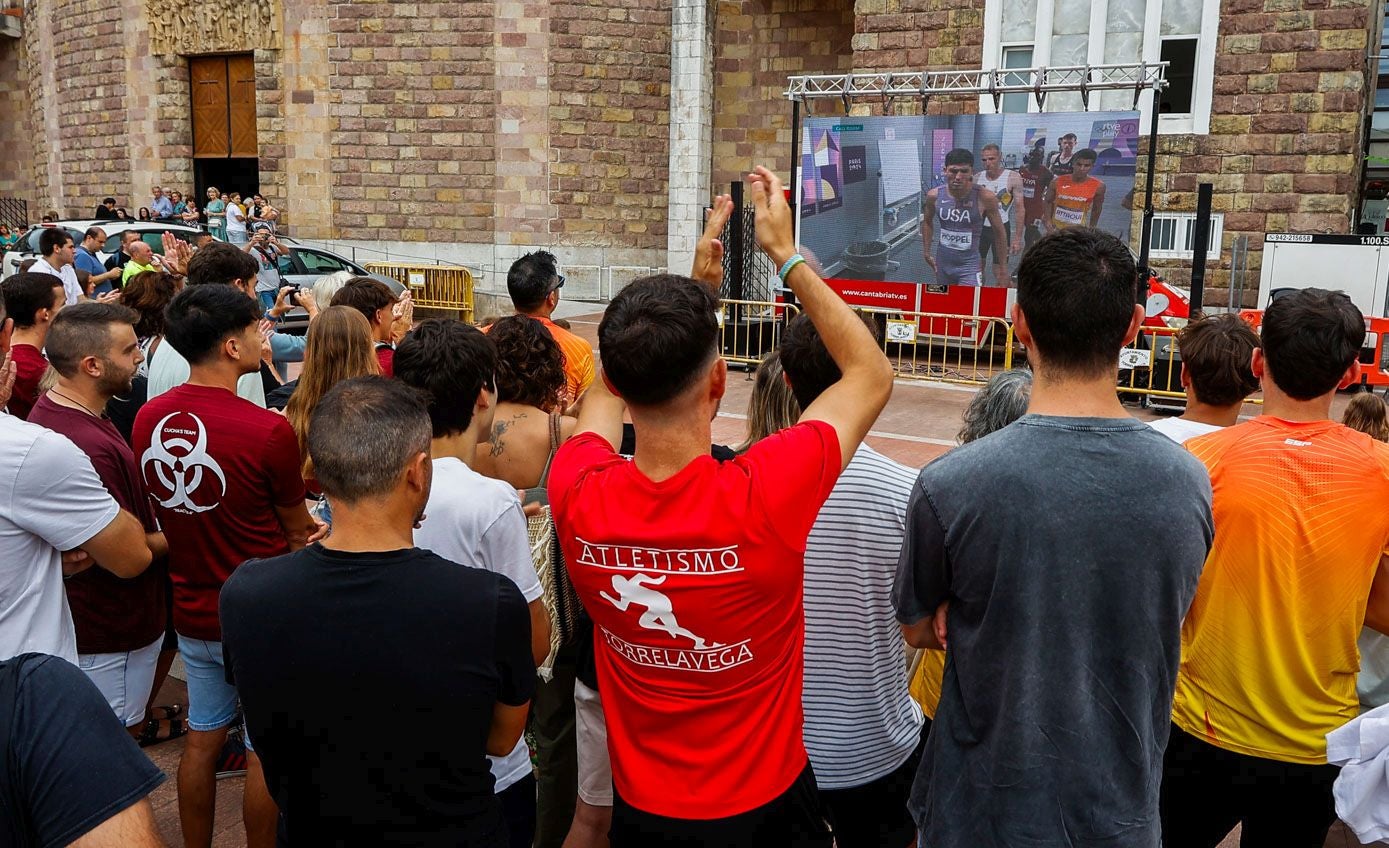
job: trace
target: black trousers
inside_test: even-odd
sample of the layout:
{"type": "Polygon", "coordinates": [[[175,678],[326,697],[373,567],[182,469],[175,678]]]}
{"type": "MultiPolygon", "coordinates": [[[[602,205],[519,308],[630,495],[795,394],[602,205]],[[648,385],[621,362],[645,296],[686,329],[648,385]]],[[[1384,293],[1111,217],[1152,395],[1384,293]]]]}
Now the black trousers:
{"type": "Polygon", "coordinates": [[[769,803],[750,811],[726,818],[707,820],[676,819],[645,812],[630,806],[615,792],[611,836],[611,848],[789,848],[831,848],[833,840],[823,814],[811,765],[807,766],[787,791],[769,803]]]}
{"type": "Polygon", "coordinates": [[[927,718],[919,742],[912,754],[894,771],[864,785],[840,790],[821,790],[820,795],[825,807],[825,812],[834,833],[836,848],[907,848],[915,843],[917,828],[907,808],[912,786],[919,768],[925,742],[931,723],[927,718]]]}
{"type": "Polygon", "coordinates": [[[1173,725],[1165,757],[1160,801],[1164,848],[1215,848],[1237,823],[1242,825],[1241,848],[1322,848],[1328,832],[1336,820],[1332,786],[1340,770],[1337,766],[1297,764],[1238,754],[1207,743],[1173,725]]]}

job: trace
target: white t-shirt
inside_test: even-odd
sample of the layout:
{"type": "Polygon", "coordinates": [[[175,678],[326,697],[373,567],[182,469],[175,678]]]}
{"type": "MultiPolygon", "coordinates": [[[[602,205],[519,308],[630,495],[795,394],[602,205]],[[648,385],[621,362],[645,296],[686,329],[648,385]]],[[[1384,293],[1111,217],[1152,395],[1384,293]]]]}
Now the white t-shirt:
{"type": "Polygon", "coordinates": [[[245,234],[247,231],[245,216],[245,210],[237,204],[231,202],[227,202],[225,213],[226,217],[226,230],[228,234],[237,233],[245,234]]]}
{"type": "MultiPolygon", "coordinates": [[[[159,395],[187,382],[190,376],[189,362],[165,339],[159,344],[152,359],[147,362],[147,399],[152,400],[159,395]]],[[[266,406],[264,387],[260,374],[256,372],[242,376],[237,383],[237,395],[262,407],[266,406]]]]}
{"type": "Polygon", "coordinates": [[[1214,432],[1223,428],[1219,426],[1192,421],[1179,417],[1172,417],[1149,422],[1149,426],[1181,445],[1187,440],[1214,432]]]}
{"type": "Polygon", "coordinates": [[[830,790],[858,787],[890,773],[904,763],[920,741],[924,715],[909,693],[903,638],[896,619],[892,589],[905,530],[906,510],[918,473],[861,444],[818,514],[806,543],[805,568],[804,739],[819,787],[830,790]]]}
{"type": "Polygon", "coordinates": [[[75,268],[72,264],[66,265],[61,269],[55,269],[44,258],[40,258],[30,267],[30,272],[51,274],[58,277],[62,280],[66,298],[65,305],[74,305],[80,302],[83,292],[77,277],[75,268]]]}
{"type": "Polygon", "coordinates": [[[78,548],[107,527],[118,516],[119,508],[84,453],[64,436],[9,415],[0,414],[0,660],[28,652],[51,654],[77,664],[75,632],[63,582],[61,552],[78,548]]]}
{"type": "MultiPolygon", "coordinates": [[[[485,569],[509,577],[516,585],[528,604],[542,597],[542,588],[532,562],[524,514],[516,491],[504,482],[480,475],[457,458],[446,457],[433,460],[433,481],[423,523],[415,533],[415,545],[456,563],[485,569]]],[[[489,758],[497,794],[508,788],[531,772],[529,752],[523,737],[509,755],[489,758]]]]}

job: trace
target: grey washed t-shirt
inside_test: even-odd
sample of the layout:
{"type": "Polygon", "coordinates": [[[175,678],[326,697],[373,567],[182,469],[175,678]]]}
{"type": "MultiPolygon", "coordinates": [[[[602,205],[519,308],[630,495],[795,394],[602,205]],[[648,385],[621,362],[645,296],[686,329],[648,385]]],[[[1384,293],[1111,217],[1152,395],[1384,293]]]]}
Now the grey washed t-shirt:
{"type": "Polygon", "coordinates": [[[922,470],[912,497],[893,597],[901,622],[915,623],[949,599],[947,656],[940,703],[909,805],[930,848],[1043,848],[1159,848],[1159,791],[1180,650],[1180,625],[1194,594],[1213,533],[1210,483],[1204,466],[1172,441],[1137,420],[1028,416],[994,434],[953,451],[922,470]]]}

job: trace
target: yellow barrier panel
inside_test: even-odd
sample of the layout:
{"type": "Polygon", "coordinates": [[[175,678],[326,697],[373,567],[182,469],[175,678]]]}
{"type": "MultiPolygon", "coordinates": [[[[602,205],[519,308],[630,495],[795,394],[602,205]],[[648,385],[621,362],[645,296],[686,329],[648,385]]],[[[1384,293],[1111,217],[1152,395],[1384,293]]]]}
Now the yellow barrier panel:
{"type": "Polygon", "coordinates": [[[882,346],[899,378],[982,386],[996,374],[1011,368],[1013,361],[1013,329],[1007,320],[1002,318],[938,313],[862,310],[871,315],[878,324],[882,346]]]}
{"type": "Polygon", "coordinates": [[[1186,397],[1180,381],[1181,365],[1174,355],[1177,350],[1175,338],[1178,329],[1145,327],[1140,329],[1140,335],[1121,352],[1118,386],[1118,392],[1145,396],[1182,399],[1186,397]]]}
{"type": "Polygon", "coordinates": [[[720,328],[720,349],[726,362],[755,366],[769,353],[779,346],[782,331],[787,323],[801,311],[789,304],[766,301],[722,300],[720,304],[719,322],[720,328]]]}
{"type": "Polygon", "coordinates": [[[470,269],[461,266],[378,262],[365,265],[369,271],[390,277],[407,286],[417,307],[457,310],[461,320],[471,324],[474,319],[474,281],[470,269]]]}

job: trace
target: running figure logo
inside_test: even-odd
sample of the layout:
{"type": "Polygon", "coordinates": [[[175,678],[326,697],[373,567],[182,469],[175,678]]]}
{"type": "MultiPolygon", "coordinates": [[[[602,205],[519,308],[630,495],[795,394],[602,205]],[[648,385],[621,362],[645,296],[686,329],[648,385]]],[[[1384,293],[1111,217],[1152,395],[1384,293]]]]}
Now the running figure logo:
{"type": "Polygon", "coordinates": [[[599,592],[600,596],[614,605],[619,611],[626,612],[629,606],[634,603],[645,608],[638,620],[639,626],[646,629],[662,631],[673,637],[682,637],[692,639],[696,651],[722,647],[720,643],[710,643],[678,624],[669,598],[662,593],[646,587],[650,585],[661,585],[666,579],[666,574],[656,578],[645,574],[637,574],[629,578],[618,575],[612,576],[612,587],[619,597],[614,598],[605,591],[599,592]]]}
{"type": "Polygon", "coordinates": [[[157,502],[164,508],[201,513],[215,508],[226,491],[226,478],[218,463],[208,454],[206,427],[195,414],[185,413],[196,424],[196,429],[171,428],[167,434],[165,429],[170,420],[183,413],[175,412],[164,417],[153,429],[150,447],[142,454],[140,462],[143,476],[157,502]],[[221,486],[212,503],[203,506],[196,503],[192,498],[209,477],[215,477],[221,486]],[[150,471],[169,494],[166,498],[156,491],[150,479],[150,471]],[[192,436],[191,440],[178,436],[192,436]],[[179,434],[171,438],[168,434],[179,434]]]}

